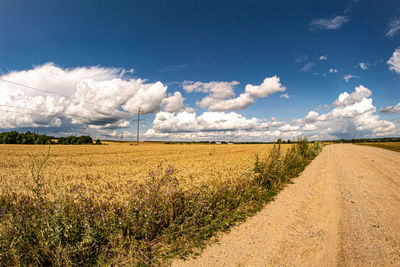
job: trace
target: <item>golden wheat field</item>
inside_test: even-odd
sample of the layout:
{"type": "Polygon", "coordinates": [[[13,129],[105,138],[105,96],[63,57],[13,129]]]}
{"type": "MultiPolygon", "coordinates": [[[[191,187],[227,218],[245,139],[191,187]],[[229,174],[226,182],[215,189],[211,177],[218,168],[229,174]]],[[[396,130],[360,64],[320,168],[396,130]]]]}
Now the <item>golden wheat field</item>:
{"type": "MultiPolygon", "coordinates": [[[[119,143],[109,142],[101,146],[81,145],[54,145],[50,146],[50,157],[43,171],[44,179],[44,191],[48,194],[56,194],[64,190],[69,190],[76,186],[82,186],[87,189],[87,193],[96,198],[108,201],[122,203],[126,202],[130,193],[133,181],[142,180],[146,178],[149,171],[154,170],[162,160],[165,167],[172,163],[178,171],[178,177],[186,187],[203,183],[208,183],[217,180],[228,180],[237,178],[252,169],[256,154],[265,157],[273,145],[261,144],[242,144],[224,145],[202,144],[176,144],[142,143],[138,146],[131,143],[119,143]]],[[[7,190],[18,193],[27,193],[33,185],[30,170],[32,161],[31,157],[37,158],[46,153],[49,147],[45,145],[0,145],[0,178],[2,182],[0,186],[2,191],[7,190]]]]}

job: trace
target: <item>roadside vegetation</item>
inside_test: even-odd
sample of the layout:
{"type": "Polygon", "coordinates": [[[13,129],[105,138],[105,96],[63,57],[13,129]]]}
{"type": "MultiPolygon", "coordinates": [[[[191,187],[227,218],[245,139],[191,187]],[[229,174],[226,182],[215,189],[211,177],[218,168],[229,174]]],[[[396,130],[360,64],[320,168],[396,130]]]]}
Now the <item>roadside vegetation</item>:
{"type": "Polygon", "coordinates": [[[390,150],[398,152],[400,152],[400,141],[398,142],[389,142],[371,143],[356,143],[359,145],[364,145],[376,147],[390,150]]]}
{"type": "Polygon", "coordinates": [[[311,144],[303,137],[294,145],[283,151],[280,144],[273,146],[266,157],[256,157],[252,171],[234,179],[218,179],[188,188],[182,185],[178,171],[171,165],[160,163],[158,167],[149,173],[146,181],[131,181],[131,195],[124,204],[118,204],[93,198],[90,193],[91,189],[82,185],[66,190],[59,184],[55,186],[56,197],[50,199],[42,192],[47,178],[42,174],[50,153],[32,158],[31,171],[32,186],[26,189],[26,194],[17,194],[11,190],[2,189],[0,199],[0,263],[5,266],[16,265],[51,265],[60,266],[104,264],[139,265],[158,265],[166,263],[173,257],[187,257],[199,248],[203,247],[215,233],[225,230],[257,212],[268,202],[293,178],[299,175],[304,169],[322,150],[322,145],[317,142],[311,144]]]}

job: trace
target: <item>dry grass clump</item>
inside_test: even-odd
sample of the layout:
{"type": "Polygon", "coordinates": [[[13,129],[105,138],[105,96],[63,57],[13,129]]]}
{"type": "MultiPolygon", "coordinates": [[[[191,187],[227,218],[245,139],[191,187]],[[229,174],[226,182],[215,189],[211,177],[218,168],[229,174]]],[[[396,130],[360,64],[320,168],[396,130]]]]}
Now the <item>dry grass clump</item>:
{"type": "Polygon", "coordinates": [[[381,142],[373,143],[367,142],[369,143],[356,143],[359,145],[363,145],[372,146],[376,147],[390,150],[398,152],[400,152],[400,142],[381,142]]]}

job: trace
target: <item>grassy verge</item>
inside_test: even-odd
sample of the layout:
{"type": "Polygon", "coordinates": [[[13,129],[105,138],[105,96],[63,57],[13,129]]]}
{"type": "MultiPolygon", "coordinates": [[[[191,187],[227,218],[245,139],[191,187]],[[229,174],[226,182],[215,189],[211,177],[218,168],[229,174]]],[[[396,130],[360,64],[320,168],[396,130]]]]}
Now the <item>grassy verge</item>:
{"type": "Polygon", "coordinates": [[[355,143],[358,145],[364,145],[376,147],[390,150],[398,152],[400,152],[400,142],[384,142],[380,143],[380,142],[378,143],[355,143]]]}
{"type": "Polygon", "coordinates": [[[132,183],[132,196],[125,206],[112,205],[105,202],[96,202],[91,199],[88,188],[77,187],[69,192],[60,191],[57,200],[48,200],[41,190],[45,180],[41,173],[48,155],[32,164],[32,177],[35,184],[24,197],[3,191],[0,197],[0,264],[5,265],[91,265],[95,264],[148,265],[166,264],[171,257],[186,257],[192,253],[194,248],[201,247],[217,232],[222,231],[260,210],[292,178],[297,176],[323,148],[319,143],[309,144],[306,139],[302,139],[284,154],[279,145],[274,147],[265,160],[257,157],[252,172],[229,182],[215,182],[187,190],[183,190],[173,166],[164,167],[162,163],[149,175],[146,183],[132,183]]]}

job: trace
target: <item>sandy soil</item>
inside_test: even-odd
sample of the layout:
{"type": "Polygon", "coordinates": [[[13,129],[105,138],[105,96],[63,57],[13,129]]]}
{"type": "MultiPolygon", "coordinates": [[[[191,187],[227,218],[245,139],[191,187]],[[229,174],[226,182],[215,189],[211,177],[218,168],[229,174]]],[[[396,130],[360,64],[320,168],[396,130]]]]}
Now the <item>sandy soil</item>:
{"type": "Polygon", "coordinates": [[[175,261],[172,266],[345,266],[400,266],[400,153],[372,147],[343,144],[325,146],[322,153],[307,167],[305,171],[277,196],[276,200],[268,205],[259,213],[242,224],[232,229],[230,233],[220,235],[219,243],[209,246],[197,259],[186,261],[175,261]]]}

